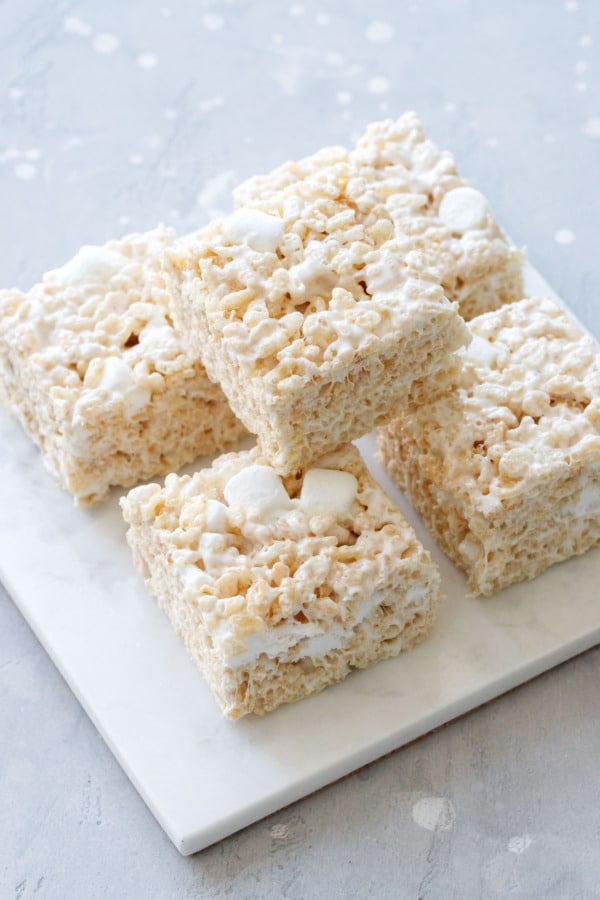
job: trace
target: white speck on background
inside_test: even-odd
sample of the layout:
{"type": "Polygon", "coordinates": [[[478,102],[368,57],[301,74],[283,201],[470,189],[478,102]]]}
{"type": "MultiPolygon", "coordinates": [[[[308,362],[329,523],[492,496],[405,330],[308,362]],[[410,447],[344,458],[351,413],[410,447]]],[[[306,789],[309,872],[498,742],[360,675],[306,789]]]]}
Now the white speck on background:
{"type": "Polygon", "coordinates": [[[389,104],[386,102],[379,102],[378,107],[379,111],[383,113],[387,113],[389,109],[389,104]]]}
{"type": "Polygon", "coordinates": [[[166,107],[163,112],[166,119],[172,120],[176,119],[179,115],[177,110],[173,107],[166,107]]]}
{"type": "Polygon", "coordinates": [[[138,55],[137,60],[137,64],[140,68],[145,69],[150,69],[155,68],[158,62],[158,58],[154,53],[150,52],[145,52],[138,55]]]}
{"type": "Polygon", "coordinates": [[[145,147],[151,150],[155,150],[160,146],[162,139],[160,134],[154,133],[143,138],[142,142],[145,147]]]}
{"type": "Polygon", "coordinates": [[[130,220],[129,216],[125,215],[123,215],[119,217],[118,221],[119,225],[124,226],[128,225],[130,221],[130,220]]]}
{"type": "Polygon", "coordinates": [[[569,229],[560,229],[554,233],[554,238],[555,242],[560,245],[568,245],[572,244],[575,240],[575,235],[573,231],[569,229]]]}
{"type": "Polygon", "coordinates": [[[25,159],[32,161],[39,160],[42,154],[40,149],[36,147],[33,147],[26,150],[23,155],[25,159]]]}
{"type": "Polygon", "coordinates": [[[336,94],[336,98],[339,104],[345,105],[349,104],[352,100],[352,94],[347,91],[340,91],[336,94]]]}
{"type": "Polygon", "coordinates": [[[63,20],[63,28],[66,32],[83,37],[89,37],[92,33],[92,27],[77,15],[72,15],[70,16],[66,16],[63,20]]]}
{"type": "Polygon", "coordinates": [[[22,89],[15,87],[11,87],[8,92],[10,99],[14,100],[18,100],[22,98],[24,93],[22,89]]]}
{"type": "Polygon", "coordinates": [[[170,218],[174,219],[178,219],[182,216],[181,215],[180,211],[176,209],[171,209],[168,214],[170,218]]]}
{"type": "Polygon", "coordinates": [[[325,55],[325,63],[331,66],[336,66],[340,65],[344,62],[344,58],[342,54],[336,51],[332,51],[325,55]]]}
{"type": "Polygon", "coordinates": [[[61,149],[68,150],[77,148],[82,147],[84,143],[83,138],[79,135],[72,135],[62,142],[61,149]]]}
{"type": "Polygon", "coordinates": [[[581,130],[584,135],[591,138],[600,139],[600,117],[592,117],[587,120],[584,124],[581,130]]]}
{"type": "Polygon", "coordinates": [[[588,87],[587,83],[584,81],[577,81],[575,84],[575,89],[579,92],[583,92],[587,91],[587,87],[588,87]]]}
{"type": "Polygon", "coordinates": [[[284,823],[279,823],[271,826],[270,833],[272,838],[278,840],[283,840],[287,839],[289,832],[288,826],[284,823]]]}
{"type": "Polygon", "coordinates": [[[340,118],[343,120],[348,120],[351,118],[351,114],[349,110],[345,109],[340,114],[340,118]]]}
{"type": "Polygon", "coordinates": [[[579,41],[579,45],[583,48],[588,48],[592,46],[593,42],[592,36],[589,34],[585,34],[580,37],[579,41]]]}
{"type": "Polygon", "coordinates": [[[12,146],[0,153],[0,163],[16,160],[20,157],[20,153],[17,147],[12,146]]]}
{"type": "Polygon", "coordinates": [[[441,797],[428,797],[420,799],[413,807],[412,814],[414,822],[420,827],[430,831],[449,831],[453,828],[456,816],[453,805],[449,799],[441,797]]]}
{"type": "Polygon", "coordinates": [[[393,26],[385,22],[379,21],[373,21],[367,28],[365,33],[368,40],[375,43],[384,43],[393,40],[394,34],[394,30],[393,26]]]}
{"type": "Polygon", "coordinates": [[[119,46],[119,40],[114,34],[108,33],[101,33],[92,38],[92,46],[95,51],[100,54],[110,54],[116,51],[119,46]]]}
{"type": "Polygon", "coordinates": [[[210,219],[222,217],[230,212],[232,204],[231,193],[231,189],[235,183],[235,172],[232,170],[226,170],[216,175],[207,181],[197,196],[197,203],[199,207],[210,219]]]}
{"type": "Polygon", "coordinates": [[[575,74],[579,75],[583,75],[587,71],[588,67],[587,61],[583,60],[577,60],[574,66],[574,70],[575,74]]]}
{"type": "Polygon", "coordinates": [[[531,845],[532,841],[531,837],[527,834],[515,836],[510,839],[507,846],[509,852],[516,854],[521,854],[531,845]]]}
{"type": "Polygon", "coordinates": [[[390,83],[388,79],[380,76],[381,77],[375,77],[370,79],[368,83],[368,88],[371,93],[378,94],[382,94],[388,92],[390,89],[390,83]]]}
{"type": "Polygon", "coordinates": [[[329,24],[330,18],[327,14],[321,13],[317,15],[315,20],[317,24],[323,26],[329,24]]]}
{"type": "Polygon", "coordinates": [[[451,101],[449,101],[444,104],[444,111],[448,113],[453,113],[455,112],[457,107],[455,103],[451,101]]]}
{"type": "Polygon", "coordinates": [[[203,27],[207,29],[212,31],[216,31],[222,29],[224,25],[224,20],[222,16],[216,13],[208,13],[202,17],[202,23],[203,27]]]}
{"type": "Polygon", "coordinates": [[[134,153],[129,156],[129,161],[131,165],[138,166],[143,163],[143,156],[138,153],[134,153]]]}
{"type": "Polygon", "coordinates": [[[295,16],[300,16],[304,14],[304,7],[299,4],[293,4],[289,10],[290,15],[295,16]]]}
{"type": "Polygon", "coordinates": [[[278,45],[282,44],[284,39],[282,34],[280,33],[275,33],[273,36],[273,42],[278,45]]]}
{"type": "Polygon", "coordinates": [[[283,95],[291,96],[297,94],[304,86],[306,82],[306,73],[301,63],[290,59],[282,60],[282,64],[272,71],[272,76],[278,85],[283,95]]]}
{"type": "Polygon", "coordinates": [[[161,177],[166,179],[170,179],[174,178],[177,174],[177,168],[175,165],[167,163],[160,164],[158,169],[158,173],[161,177]]]}
{"type": "Polygon", "coordinates": [[[499,142],[497,138],[495,137],[491,137],[485,140],[488,147],[494,148],[497,147],[499,142]]]}
{"type": "Polygon", "coordinates": [[[164,18],[168,18],[172,17],[173,13],[172,9],[169,7],[164,7],[162,8],[161,9],[161,14],[164,18]]]}
{"type": "Polygon", "coordinates": [[[27,162],[20,162],[15,165],[14,169],[14,173],[17,178],[21,180],[31,180],[37,173],[37,168],[33,163],[27,162]]]}
{"type": "Polygon", "coordinates": [[[575,0],[565,0],[564,7],[565,11],[570,12],[574,12],[578,11],[579,7],[579,3],[575,0]]]}
{"type": "Polygon", "coordinates": [[[215,97],[202,100],[199,103],[199,107],[200,111],[204,112],[208,112],[218,108],[224,104],[224,100],[222,96],[215,96],[215,97]]]}
{"type": "Polygon", "coordinates": [[[555,143],[556,140],[553,134],[548,133],[543,135],[543,141],[547,144],[551,144],[555,143]]]}

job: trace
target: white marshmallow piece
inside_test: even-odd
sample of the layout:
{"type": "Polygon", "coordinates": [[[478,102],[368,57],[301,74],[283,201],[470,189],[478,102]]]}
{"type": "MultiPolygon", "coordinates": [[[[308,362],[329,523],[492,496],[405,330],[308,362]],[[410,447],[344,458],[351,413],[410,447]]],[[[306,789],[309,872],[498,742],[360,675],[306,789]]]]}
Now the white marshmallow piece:
{"type": "Polygon", "coordinates": [[[170,346],[178,341],[173,328],[167,324],[158,324],[150,322],[142,328],[139,334],[139,343],[145,347],[158,348],[162,348],[170,346]]]}
{"type": "Polygon", "coordinates": [[[243,208],[236,211],[225,223],[224,230],[225,237],[233,243],[246,243],[250,248],[259,252],[275,252],[283,237],[284,231],[283,219],[255,210],[243,208]]]}
{"type": "Polygon", "coordinates": [[[182,577],[184,588],[195,590],[198,589],[204,585],[213,583],[213,579],[204,571],[195,566],[190,565],[185,567],[182,577]]]}
{"type": "Polygon", "coordinates": [[[358,483],[355,477],[350,473],[333,469],[311,468],[305,474],[300,496],[300,506],[309,516],[329,513],[342,518],[349,513],[358,491],[358,483]]]}
{"type": "Polygon", "coordinates": [[[138,412],[149,402],[151,395],[150,389],[138,386],[131,368],[124,360],[118,357],[107,357],[104,361],[101,377],[98,387],[106,390],[113,394],[122,396],[126,413],[132,416],[138,412]]]}
{"type": "Polygon", "coordinates": [[[209,499],[206,505],[206,526],[208,531],[212,532],[223,533],[227,530],[228,522],[228,511],[226,506],[217,500],[209,499]]]}
{"type": "Polygon", "coordinates": [[[280,478],[271,467],[263,465],[250,466],[238,473],[229,480],[224,489],[224,496],[229,506],[233,508],[239,508],[253,517],[262,518],[273,512],[287,510],[292,507],[292,503],[280,478]]]}
{"type": "Polygon", "coordinates": [[[111,277],[121,270],[127,262],[126,257],[102,247],[86,245],[79,250],[77,254],[58,271],[59,276],[65,284],[76,287],[91,284],[97,285],[107,283],[111,277]]]}
{"type": "Polygon", "coordinates": [[[493,344],[478,335],[474,335],[469,345],[463,350],[465,357],[474,363],[476,366],[491,369],[493,366],[497,356],[496,350],[493,344]]]}
{"type": "Polygon", "coordinates": [[[482,193],[471,187],[460,187],[448,192],[441,201],[439,212],[440,220],[453,232],[461,234],[469,230],[477,228],[482,225],[488,210],[487,200],[482,193]]]}
{"type": "Polygon", "coordinates": [[[99,387],[111,391],[124,393],[136,385],[133,373],[128,364],[120,358],[111,356],[106,358],[104,361],[99,387]]]}

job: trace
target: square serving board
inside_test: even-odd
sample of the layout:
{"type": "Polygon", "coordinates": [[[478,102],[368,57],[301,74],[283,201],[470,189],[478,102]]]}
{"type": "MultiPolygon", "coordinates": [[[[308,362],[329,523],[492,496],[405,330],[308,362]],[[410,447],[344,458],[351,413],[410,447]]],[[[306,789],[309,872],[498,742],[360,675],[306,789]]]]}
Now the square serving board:
{"type": "MultiPolygon", "coordinates": [[[[116,490],[107,502],[92,510],[77,510],[44,469],[37,451],[4,412],[0,416],[0,576],[22,612],[154,815],[182,854],[191,854],[424,734],[600,642],[600,549],[555,566],[534,581],[510,588],[491,599],[468,599],[465,578],[436,546],[419,520],[376,462],[373,434],[357,442],[373,474],[406,515],[440,567],[446,598],[431,636],[414,650],[357,673],[314,697],[279,709],[263,718],[251,716],[236,722],[224,719],[198,671],[132,567],[116,490]]],[[[527,268],[528,293],[553,294],[538,273],[527,268]]]]}

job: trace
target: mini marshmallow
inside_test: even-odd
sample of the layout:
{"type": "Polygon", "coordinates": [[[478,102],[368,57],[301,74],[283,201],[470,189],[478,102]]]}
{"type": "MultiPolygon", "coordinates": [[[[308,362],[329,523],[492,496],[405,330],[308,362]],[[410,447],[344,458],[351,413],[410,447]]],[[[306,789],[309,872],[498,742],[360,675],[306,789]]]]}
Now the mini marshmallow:
{"type": "Polygon", "coordinates": [[[150,389],[138,386],[132,371],[123,359],[116,357],[107,357],[104,361],[100,382],[98,386],[114,394],[122,396],[126,411],[128,415],[134,415],[138,412],[149,402],[151,395],[150,389]]]}
{"type": "Polygon", "coordinates": [[[185,567],[182,577],[184,588],[197,589],[204,585],[213,583],[213,579],[203,570],[191,565],[185,567]]]}
{"type": "Polygon", "coordinates": [[[302,262],[296,264],[289,269],[290,291],[294,298],[304,296],[307,288],[313,293],[321,293],[325,296],[331,294],[332,289],[335,285],[335,279],[320,258],[315,255],[306,257],[302,262]]]}
{"type": "Polygon", "coordinates": [[[471,187],[460,187],[448,192],[442,199],[439,210],[439,216],[443,223],[453,232],[461,234],[468,230],[480,227],[483,223],[488,210],[487,201],[482,193],[471,187]]]}
{"type": "Polygon", "coordinates": [[[228,524],[228,511],[226,506],[217,500],[209,499],[206,505],[206,511],[205,516],[207,529],[212,532],[226,532],[228,524]]]}
{"type": "Polygon", "coordinates": [[[240,508],[247,513],[259,517],[274,511],[291,509],[292,503],[280,478],[271,467],[263,465],[253,465],[244,469],[230,479],[224,489],[224,495],[227,502],[232,508],[240,508]]]}
{"type": "Polygon", "coordinates": [[[348,514],[358,492],[358,483],[353,474],[344,471],[316,468],[310,468],[305,474],[300,496],[300,506],[309,516],[328,513],[341,517],[348,514]]]}
{"type": "Polygon", "coordinates": [[[104,361],[99,387],[110,391],[121,392],[123,393],[135,386],[135,380],[130,366],[122,359],[118,357],[109,356],[104,361]]]}
{"type": "Polygon", "coordinates": [[[245,243],[252,249],[258,252],[275,252],[282,239],[284,231],[283,219],[255,210],[243,208],[234,213],[225,224],[224,233],[229,240],[235,243],[245,243]]]}
{"type": "Polygon", "coordinates": [[[205,564],[211,558],[221,553],[227,549],[227,543],[223,534],[219,533],[204,532],[200,535],[198,545],[200,553],[205,564]]]}
{"type": "Polygon", "coordinates": [[[145,347],[151,348],[155,347],[159,348],[175,344],[177,341],[177,336],[172,327],[165,322],[162,325],[150,322],[139,332],[139,343],[145,347]]]}
{"type": "Polygon", "coordinates": [[[74,257],[61,268],[57,272],[62,282],[68,285],[77,287],[88,284],[104,284],[109,281],[111,277],[121,270],[127,261],[126,257],[103,247],[84,245],[74,257]]]}
{"type": "Polygon", "coordinates": [[[485,339],[477,335],[474,335],[469,345],[463,351],[465,356],[477,366],[484,367],[491,369],[497,357],[497,352],[493,345],[485,339]]]}

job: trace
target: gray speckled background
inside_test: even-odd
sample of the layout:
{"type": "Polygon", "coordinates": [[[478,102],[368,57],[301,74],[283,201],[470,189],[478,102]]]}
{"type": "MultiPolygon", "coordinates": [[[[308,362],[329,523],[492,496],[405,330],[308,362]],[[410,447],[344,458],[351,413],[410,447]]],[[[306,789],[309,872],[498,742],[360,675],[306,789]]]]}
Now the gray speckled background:
{"type": "MultiPolygon", "coordinates": [[[[491,4],[473,0],[304,2],[62,2],[6,0],[0,4],[0,197],[2,202],[0,284],[27,287],[45,270],[62,263],[84,243],[97,242],[164,221],[183,232],[228,209],[228,191],[238,180],[329,143],[346,143],[371,120],[416,108],[434,139],[454,152],[462,172],[487,194],[499,220],[588,326],[600,336],[600,5],[594,0],[525,0],[491,4]]],[[[599,650],[591,651],[489,706],[188,860],[178,857],[4,592],[0,597],[0,896],[10,898],[323,898],[593,898],[600,897],[599,650]]]]}

